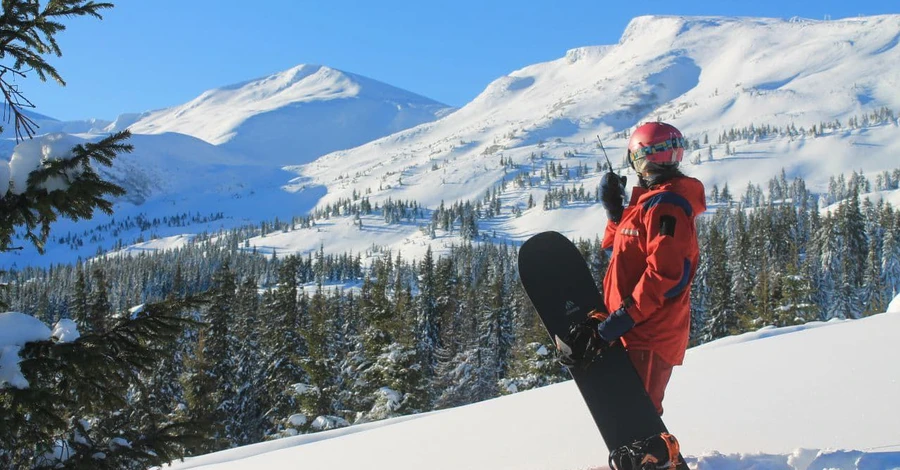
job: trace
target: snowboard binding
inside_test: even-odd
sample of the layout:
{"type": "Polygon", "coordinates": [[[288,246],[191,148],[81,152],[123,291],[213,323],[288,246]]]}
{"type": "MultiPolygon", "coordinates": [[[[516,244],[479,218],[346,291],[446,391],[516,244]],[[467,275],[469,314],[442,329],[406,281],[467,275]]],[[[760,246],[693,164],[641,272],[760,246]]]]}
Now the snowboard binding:
{"type": "Polygon", "coordinates": [[[604,341],[600,336],[597,328],[604,318],[605,314],[593,310],[583,322],[571,325],[568,333],[564,339],[554,335],[554,340],[558,355],[557,359],[560,364],[569,367],[587,368],[595,360],[599,359],[606,350],[610,347],[609,343],[604,341]]]}
{"type": "Polygon", "coordinates": [[[676,438],[668,433],[662,433],[613,450],[609,457],[609,467],[614,470],[648,470],[675,469],[680,463],[680,446],[676,438]]]}

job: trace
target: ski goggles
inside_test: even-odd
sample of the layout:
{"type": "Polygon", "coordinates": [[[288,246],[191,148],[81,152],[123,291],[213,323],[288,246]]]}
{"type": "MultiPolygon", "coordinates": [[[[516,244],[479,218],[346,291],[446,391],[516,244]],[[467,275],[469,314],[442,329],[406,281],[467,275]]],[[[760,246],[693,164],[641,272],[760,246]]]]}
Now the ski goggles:
{"type": "MultiPolygon", "coordinates": [[[[649,156],[654,154],[685,147],[685,139],[682,137],[676,137],[648,146],[643,146],[638,149],[633,151],[629,149],[628,153],[629,161],[634,168],[634,161],[645,159],[649,156]]],[[[665,162],[657,162],[661,164],[665,162]]]]}

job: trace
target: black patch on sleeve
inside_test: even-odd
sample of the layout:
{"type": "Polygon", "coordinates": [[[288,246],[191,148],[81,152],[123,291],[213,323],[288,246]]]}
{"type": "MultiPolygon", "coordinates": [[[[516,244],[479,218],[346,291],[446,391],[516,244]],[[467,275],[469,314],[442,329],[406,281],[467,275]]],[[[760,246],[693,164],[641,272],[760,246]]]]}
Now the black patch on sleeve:
{"type": "Polygon", "coordinates": [[[664,215],[660,217],[660,235],[667,236],[675,237],[676,221],[675,217],[668,215],[664,215]]]}

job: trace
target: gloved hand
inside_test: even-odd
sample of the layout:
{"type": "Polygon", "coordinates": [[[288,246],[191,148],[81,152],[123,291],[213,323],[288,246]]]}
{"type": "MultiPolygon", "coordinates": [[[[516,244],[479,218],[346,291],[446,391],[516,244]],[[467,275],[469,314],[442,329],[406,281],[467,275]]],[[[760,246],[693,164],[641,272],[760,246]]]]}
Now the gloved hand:
{"type": "Polygon", "coordinates": [[[590,315],[585,321],[572,325],[566,337],[562,339],[556,336],[556,344],[559,355],[558,360],[561,364],[570,367],[590,364],[596,358],[609,348],[610,343],[602,339],[598,331],[598,327],[602,323],[600,319],[590,315]]]}
{"type": "Polygon", "coordinates": [[[603,175],[600,184],[600,198],[602,203],[608,214],[609,219],[615,222],[620,222],[624,208],[625,196],[625,185],[628,178],[624,175],[620,176],[610,171],[603,175]]]}
{"type": "Polygon", "coordinates": [[[558,360],[561,364],[569,367],[589,365],[592,361],[601,356],[612,344],[628,331],[635,326],[634,320],[627,312],[627,306],[633,304],[633,300],[629,297],[618,310],[607,316],[599,314],[590,316],[583,322],[573,325],[564,339],[556,337],[556,344],[559,354],[558,360]]]}
{"type": "Polygon", "coordinates": [[[630,297],[625,300],[622,306],[607,317],[597,328],[597,332],[602,339],[609,343],[614,342],[636,325],[634,321],[627,311],[627,305],[632,305],[633,301],[630,297]]]}

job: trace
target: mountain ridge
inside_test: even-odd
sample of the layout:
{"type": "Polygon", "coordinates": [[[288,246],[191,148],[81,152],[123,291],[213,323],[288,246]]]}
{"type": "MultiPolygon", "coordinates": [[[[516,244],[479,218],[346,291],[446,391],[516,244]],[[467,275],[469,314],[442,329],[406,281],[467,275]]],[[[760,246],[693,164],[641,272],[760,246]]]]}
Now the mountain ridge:
{"type": "Polygon", "coordinates": [[[302,64],[278,73],[205,91],[185,104],[144,114],[127,126],[134,134],[154,134],[174,132],[190,135],[230,150],[245,154],[252,159],[278,165],[308,160],[337,149],[350,147],[445,115],[452,108],[425,97],[359,75],[320,65],[302,64]],[[291,157],[281,157],[289,148],[291,157]]]}

